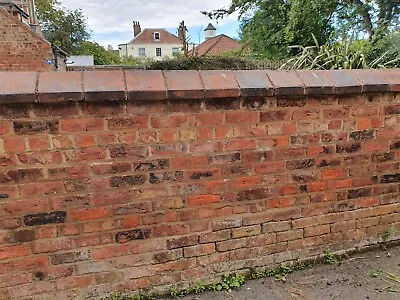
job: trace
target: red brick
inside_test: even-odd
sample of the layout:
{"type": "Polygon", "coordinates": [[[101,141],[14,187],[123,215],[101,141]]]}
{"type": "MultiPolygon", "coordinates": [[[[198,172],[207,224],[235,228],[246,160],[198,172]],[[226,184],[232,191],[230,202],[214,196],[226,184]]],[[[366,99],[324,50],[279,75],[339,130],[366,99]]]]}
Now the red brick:
{"type": "Polygon", "coordinates": [[[221,196],[217,195],[201,195],[197,196],[189,196],[188,199],[188,205],[189,207],[194,206],[198,206],[211,204],[218,203],[221,201],[221,196]]]}
{"type": "Polygon", "coordinates": [[[20,192],[22,196],[35,195],[46,195],[59,194],[63,192],[63,184],[60,182],[48,182],[44,183],[26,184],[20,186],[20,192]]]}
{"type": "Polygon", "coordinates": [[[259,225],[256,225],[252,226],[244,227],[232,229],[232,237],[233,239],[247,237],[253,236],[261,234],[261,226],[259,225]]]}
{"type": "Polygon", "coordinates": [[[63,278],[56,281],[57,290],[62,290],[78,288],[83,288],[91,285],[94,281],[94,277],[90,276],[78,276],[80,277],[67,278],[63,278]]]}
{"type": "Polygon", "coordinates": [[[137,216],[127,216],[122,220],[122,224],[124,228],[131,228],[139,226],[140,222],[140,218],[137,216]]]}
{"type": "Polygon", "coordinates": [[[324,169],[326,170],[322,170],[321,177],[321,179],[325,179],[323,180],[330,179],[337,179],[341,178],[345,176],[345,171],[342,169],[324,169]]]}
{"type": "Polygon", "coordinates": [[[211,112],[207,113],[197,114],[193,116],[193,120],[191,121],[191,125],[196,127],[201,126],[219,126],[224,124],[224,114],[220,112],[211,112]]]}
{"type": "Polygon", "coordinates": [[[18,246],[14,246],[4,247],[0,248],[0,260],[4,260],[12,258],[24,257],[29,255],[30,251],[29,247],[25,245],[16,245],[18,246]]]}
{"type": "Polygon", "coordinates": [[[356,221],[352,220],[353,221],[337,222],[331,225],[331,231],[332,233],[339,232],[345,232],[352,229],[355,229],[356,223],[356,221]]]}
{"type": "Polygon", "coordinates": [[[60,149],[70,149],[74,147],[75,145],[74,138],[71,136],[65,135],[61,135],[63,136],[54,136],[53,139],[53,144],[55,148],[60,149]]]}
{"type": "Polygon", "coordinates": [[[224,144],[224,149],[227,151],[248,150],[255,150],[256,148],[256,142],[255,140],[239,139],[241,140],[236,140],[226,141],[224,144]]]}
{"type": "Polygon", "coordinates": [[[37,136],[35,137],[29,137],[28,140],[29,147],[31,151],[49,150],[50,148],[50,140],[48,136],[37,136]]]}
{"type": "Polygon", "coordinates": [[[364,145],[363,146],[364,151],[367,152],[383,151],[388,150],[388,146],[387,142],[379,141],[365,141],[364,145]]]}
{"type": "Polygon", "coordinates": [[[18,259],[14,259],[10,261],[6,264],[6,270],[14,272],[25,271],[37,270],[38,269],[47,268],[49,265],[49,260],[48,256],[36,256],[31,258],[25,257],[18,259]]]}
{"type": "Polygon", "coordinates": [[[283,232],[278,232],[277,235],[277,241],[280,242],[289,241],[303,238],[303,234],[304,234],[302,229],[297,229],[299,230],[294,230],[283,232]]]}
{"type": "Polygon", "coordinates": [[[92,255],[93,259],[98,260],[127,255],[130,253],[130,247],[126,245],[118,245],[116,246],[112,246],[97,248],[92,250],[92,255]]]}
{"type": "Polygon", "coordinates": [[[307,237],[316,236],[330,233],[330,226],[328,225],[318,225],[320,226],[313,227],[309,227],[304,229],[304,236],[307,237]]]}
{"type": "Polygon", "coordinates": [[[100,219],[105,218],[109,216],[109,211],[107,207],[99,207],[97,208],[92,208],[84,209],[72,210],[70,213],[70,217],[72,220],[76,220],[80,221],[89,220],[100,219]]]}
{"type": "Polygon", "coordinates": [[[201,234],[199,238],[200,243],[206,243],[222,241],[230,239],[231,233],[231,231],[229,230],[220,230],[222,231],[208,233],[204,234],[201,234]]]}
{"type": "Polygon", "coordinates": [[[66,238],[58,238],[60,239],[42,240],[36,241],[34,242],[32,247],[33,251],[34,254],[42,253],[55,252],[63,250],[69,250],[73,248],[72,242],[70,239],[66,238]]]}
{"type": "Polygon", "coordinates": [[[173,116],[160,116],[151,118],[151,124],[153,128],[172,128],[179,127],[187,123],[189,118],[185,115],[175,115],[173,116]]]}
{"type": "Polygon", "coordinates": [[[60,127],[62,131],[69,132],[78,132],[93,131],[100,130],[104,129],[104,120],[102,119],[70,119],[66,120],[61,120],[60,123],[60,127]]]}
{"type": "Polygon", "coordinates": [[[257,187],[260,183],[261,182],[260,177],[244,177],[240,178],[237,178],[233,179],[232,183],[235,190],[238,189],[247,189],[253,187],[257,187]]]}
{"type": "Polygon", "coordinates": [[[4,137],[3,139],[5,153],[9,153],[24,152],[26,148],[25,145],[25,139],[21,137],[13,136],[9,136],[11,137],[4,137]]]}
{"type": "Polygon", "coordinates": [[[321,118],[321,111],[318,109],[298,109],[294,111],[292,117],[293,120],[316,120],[321,118]]]}
{"type": "Polygon", "coordinates": [[[205,156],[192,156],[194,157],[189,157],[173,158],[172,160],[172,164],[173,168],[178,169],[183,169],[192,168],[198,166],[206,166],[208,163],[208,158],[205,156]]]}
{"type": "Polygon", "coordinates": [[[190,258],[193,257],[197,257],[202,256],[209,255],[216,252],[214,243],[209,243],[211,244],[205,244],[189,247],[185,247],[184,250],[184,257],[190,258]]]}
{"type": "Polygon", "coordinates": [[[258,114],[257,112],[247,111],[244,111],[240,112],[227,112],[226,115],[226,120],[227,124],[238,124],[249,123],[254,124],[258,122],[258,114]]]}

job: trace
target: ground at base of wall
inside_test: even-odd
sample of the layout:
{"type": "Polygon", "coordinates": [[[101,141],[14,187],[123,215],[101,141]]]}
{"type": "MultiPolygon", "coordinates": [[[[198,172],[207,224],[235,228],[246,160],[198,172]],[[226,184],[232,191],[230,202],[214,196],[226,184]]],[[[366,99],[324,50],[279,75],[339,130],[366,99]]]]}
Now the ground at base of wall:
{"type": "Polygon", "coordinates": [[[378,250],[361,254],[356,254],[349,259],[340,261],[340,263],[329,265],[318,265],[311,268],[296,272],[282,279],[270,278],[257,280],[247,282],[239,291],[233,291],[229,294],[223,292],[207,293],[200,295],[191,295],[178,299],[187,300],[206,300],[210,299],[217,300],[278,300],[295,299],[314,300],[337,299],[364,299],[395,300],[400,299],[400,283],[388,278],[387,272],[400,275],[400,246],[385,250],[378,250]]]}

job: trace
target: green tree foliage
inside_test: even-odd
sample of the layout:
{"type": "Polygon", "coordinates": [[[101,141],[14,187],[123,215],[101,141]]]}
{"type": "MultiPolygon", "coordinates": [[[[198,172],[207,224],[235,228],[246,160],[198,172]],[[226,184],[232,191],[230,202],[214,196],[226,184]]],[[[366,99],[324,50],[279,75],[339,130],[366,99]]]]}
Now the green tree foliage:
{"type": "Polygon", "coordinates": [[[229,7],[210,12],[202,12],[210,17],[218,19],[238,11],[242,22],[241,29],[242,41],[253,49],[256,54],[276,58],[284,57],[291,54],[287,46],[294,45],[312,46],[314,43],[312,33],[320,44],[341,38],[348,38],[352,36],[366,36],[373,42],[377,41],[400,25],[400,9],[399,0],[265,0],[233,0],[229,7]]]}
{"type": "Polygon", "coordinates": [[[327,42],[333,30],[333,26],[329,24],[334,10],[331,0],[294,0],[290,1],[278,0],[272,0],[261,2],[252,16],[243,18],[241,28],[243,43],[250,45],[255,52],[271,59],[280,59],[292,54],[289,48],[290,45],[309,45],[313,43],[312,33],[317,38],[318,42],[322,44],[327,42]]]}
{"type": "Polygon", "coordinates": [[[121,63],[119,54],[111,51],[107,51],[105,48],[95,42],[89,41],[91,35],[86,22],[86,18],[82,10],[73,10],[73,11],[63,8],[61,2],[57,0],[36,0],[36,5],[38,17],[44,36],[52,43],[58,46],[71,55],[93,55],[95,65],[117,65],[121,63]]]}
{"type": "Polygon", "coordinates": [[[82,43],[81,44],[78,49],[75,50],[74,54],[79,55],[93,55],[94,59],[94,64],[97,65],[119,65],[121,62],[119,55],[120,54],[110,51],[106,50],[105,48],[94,42],[86,41],[82,43]]]}
{"type": "Polygon", "coordinates": [[[57,0],[36,0],[36,6],[38,17],[44,36],[52,43],[60,47],[69,54],[76,54],[81,45],[90,38],[90,33],[88,29],[85,16],[81,9],[72,11],[61,7],[61,3],[57,0]]]}

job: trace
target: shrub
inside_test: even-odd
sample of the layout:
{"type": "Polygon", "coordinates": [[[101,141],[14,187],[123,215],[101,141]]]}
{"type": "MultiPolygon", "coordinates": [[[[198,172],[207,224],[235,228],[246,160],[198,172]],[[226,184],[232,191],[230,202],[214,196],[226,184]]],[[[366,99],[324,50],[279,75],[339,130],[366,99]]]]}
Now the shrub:
{"type": "Polygon", "coordinates": [[[256,64],[251,60],[243,58],[239,58],[235,57],[209,56],[211,57],[185,57],[170,59],[166,59],[159,61],[154,61],[149,63],[146,67],[146,69],[155,70],[208,70],[231,69],[243,69],[256,68],[256,64]]]}
{"type": "Polygon", "coordinates": [[[399,66],[400,60],[400,36],[392,36],[373,45],[366,41],[359,41],[353,42],[352,40],[341,42],[331,45],[329,44],[320,46],[315,39],[315,46],[303,47],[302,45],[292,47],[300,49],[300,53],[280,67],[283,69],[323,69],[327,70],[332,69],[352,69],[381,68],[394,67],[399,66]]]}

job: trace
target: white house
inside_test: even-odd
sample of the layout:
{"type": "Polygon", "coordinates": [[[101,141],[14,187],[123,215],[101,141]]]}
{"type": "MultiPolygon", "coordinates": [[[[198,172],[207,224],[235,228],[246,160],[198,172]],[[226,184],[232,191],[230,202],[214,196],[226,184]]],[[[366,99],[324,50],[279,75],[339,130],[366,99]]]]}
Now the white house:
{"type": "Polygon", "coordinates": [[[145,28],[142,32],[139,22],[133,21],[134,37],[129,43],[118,45],[120,57],[131,56],[136,58],[160,60],[167,57],[171,58],[179,55],[182,51],[182,41],[176,36],[164,29],[145,28]]]}

